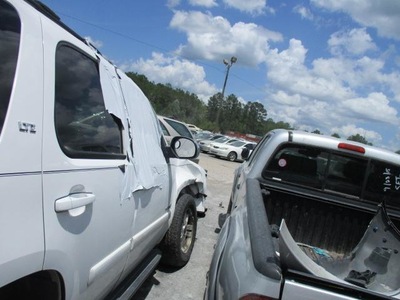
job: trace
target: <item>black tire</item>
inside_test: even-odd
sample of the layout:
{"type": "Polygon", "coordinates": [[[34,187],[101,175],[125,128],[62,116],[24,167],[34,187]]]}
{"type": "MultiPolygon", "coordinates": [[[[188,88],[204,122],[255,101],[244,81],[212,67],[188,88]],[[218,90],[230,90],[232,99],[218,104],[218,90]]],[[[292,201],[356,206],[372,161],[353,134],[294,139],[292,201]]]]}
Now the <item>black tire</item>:
{"type": "Polygon", "coordinates": [[[227,157],[229,161],[233,161],[232,162],[236,161],[237,157],[237,154],[236,153],[232,151],[232,152],[229,153],[227,157]]]}
{"type": "Polygon", "coordinates": [[[163,264],[175,267],[183,267],[189,260],[195,243],[197,227],[197,216],[196,207],[194,199],[191,195],[185,194],[178,199],[176,204],[174,216],[171,225],[164,238],[162,246],[163,253],[162,260],[163,264]]]}

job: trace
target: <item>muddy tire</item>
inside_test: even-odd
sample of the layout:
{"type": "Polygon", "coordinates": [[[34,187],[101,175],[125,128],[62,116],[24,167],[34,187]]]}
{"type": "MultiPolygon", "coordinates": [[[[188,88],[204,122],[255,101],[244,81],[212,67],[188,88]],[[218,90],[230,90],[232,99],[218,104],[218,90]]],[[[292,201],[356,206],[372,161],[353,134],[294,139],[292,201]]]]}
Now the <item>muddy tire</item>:
{"type": "Polygon", "coordinates": [[[196,238],[197,224],[197,216],[196,207],[194,199],[191,195],[185,194],[179,198],[176,204],[174,215],[171,225],[163,240],[162,247],[163,254],[162,257],[162,263],[174,267],[181,267],[187,264],[190,258],[196,238]]]}
{"type": "Polygon", "coordinates": [[[232,152],[229,153],[227,157],[229,161],[233,161],[232,162],[236,161],[237,157],[237,154],[236,153],[232,151],[232,152]]]}

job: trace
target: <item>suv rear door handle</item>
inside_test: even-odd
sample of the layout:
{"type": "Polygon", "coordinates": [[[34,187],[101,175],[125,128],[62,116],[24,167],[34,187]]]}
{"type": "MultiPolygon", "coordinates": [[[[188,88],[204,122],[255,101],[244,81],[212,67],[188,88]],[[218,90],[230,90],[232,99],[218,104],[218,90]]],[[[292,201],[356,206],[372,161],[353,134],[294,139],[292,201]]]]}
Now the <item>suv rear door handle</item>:
{"type": "Polygon", "coordinates": [[[56,200],[55,203],[55,211],[58,212],[68,211],[69,210],[87,205],[94,202],[96,198],[94,194],[90,193],[74,193],[62,198],[56,200]]]}

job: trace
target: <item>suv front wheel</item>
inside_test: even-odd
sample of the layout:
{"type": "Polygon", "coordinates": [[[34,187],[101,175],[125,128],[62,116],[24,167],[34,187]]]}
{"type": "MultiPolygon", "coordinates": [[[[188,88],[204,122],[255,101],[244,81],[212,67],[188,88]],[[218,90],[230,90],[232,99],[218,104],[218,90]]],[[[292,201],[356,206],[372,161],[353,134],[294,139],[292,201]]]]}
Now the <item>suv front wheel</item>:
{"type": "Polygon", "coordinates": [[[197,226],[197,215],[194,197],[188,194],[183,194],[178,200],[176,204],[174,216],[170,227],[164,238],[162,248],[163,252],[162,263],[175,267],[182,267],[189,261],[193,248],[196,236],[197,226]]]}

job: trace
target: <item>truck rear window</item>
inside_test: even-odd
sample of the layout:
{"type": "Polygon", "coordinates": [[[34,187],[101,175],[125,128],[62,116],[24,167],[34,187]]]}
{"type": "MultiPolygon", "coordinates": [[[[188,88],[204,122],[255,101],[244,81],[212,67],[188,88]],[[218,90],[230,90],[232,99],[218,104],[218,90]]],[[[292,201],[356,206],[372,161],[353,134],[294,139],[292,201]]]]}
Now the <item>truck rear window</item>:
{"type": "Polygon", "coordinates": [[[20,38],[21,25],[19,17],[15,9],[11,5],[4,1],[0,0],[0,79],[0,133],[1,133],[4,123],[11,95],[16,68],[17,63],[20,38]]]}
{"type": "Polygon", "coordinates": [[[320,190],[330,193],[341,194],[352,198],[375,203],[380,203],[385,199],[387,206],[400,208],[400,167],[392,164],[376,160],[351,156],[340,152],[330,151],[320,148],[311,147],[290,144],[283,147],[276,152],[265,168],[263,174],[264,178],[273,180],[320,190]]]}

